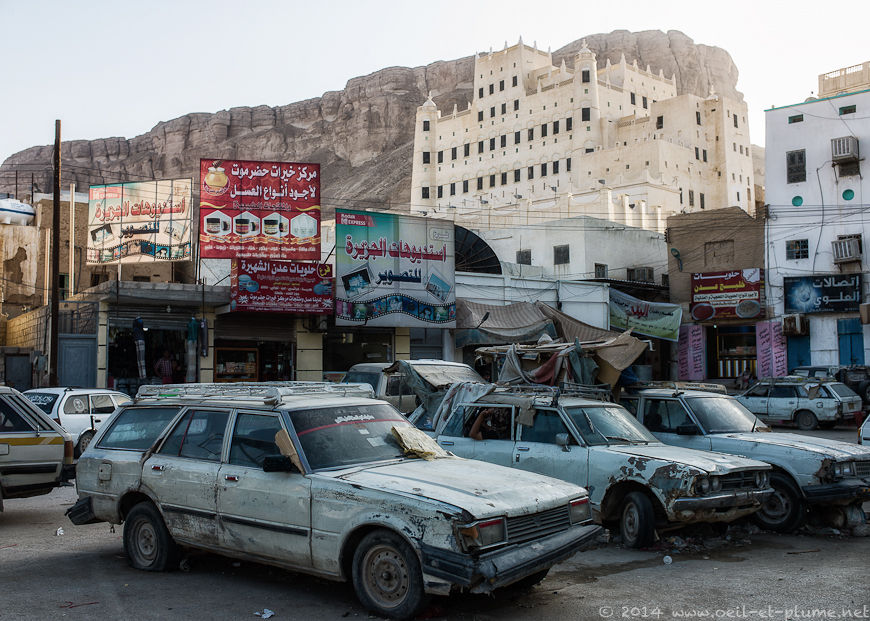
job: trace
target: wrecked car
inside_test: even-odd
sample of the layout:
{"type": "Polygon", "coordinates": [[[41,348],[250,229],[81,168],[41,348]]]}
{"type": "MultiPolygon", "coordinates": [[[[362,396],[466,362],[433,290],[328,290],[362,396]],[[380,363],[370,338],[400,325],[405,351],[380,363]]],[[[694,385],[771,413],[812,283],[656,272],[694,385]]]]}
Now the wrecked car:
{"type": "Polygon", "coordinates": [[[855,414],[862,411],[862,399],[847,386],[840,382],[823,379],[799,377],[768,378],[760,381],[735,398],[744,406],[763,421],[772,424],[787,424],[794,423],[800,430],[812,430],[817,427],[830,428],[845,420],[854,420],[855,414]]]}
{"type": "Polygon", "coordinates": [[[736,399],[729,396],[694,390],[641,389],[621,400],[654,435],[666,444],[744,456],[764,461],[772,465],[771,484],[775,492],[754,517],[762,526],[771,530],[787,532],[797,529],[803,522],[810,507],[831,514],[834,524],[851,528],[865,522],[861,504],[870,498],[870,447],[816,437],[783,433],[774,433],[736,399]]]}
{"type": "Polygon", "coordinates": [[[627,547],[646,547],[654,541],[657,531],[697,522],[728,522],[757,511],[772,492],[768,483],[769,465],[753,460],[667,446],[655,438],[619,405],[549,388],[527,387],[504,388],[492,385],[469,384],[451,389],[436,414],[434,436],[441,447],[461,456],[560,478],[588,488],[593,517],[599,523],[618,528],[627,547]]]}
{"type": "Polygon", "coordinates": [[[133,568],[156,571],[177,566],[181,547],[196,548],[352,583],[362,605],[378,614],[393,618],[410,618],[422,609],[428,595],[462,590],[483,594],[508,585],[530,585],[542,580],[552,565],[570,556],[600,533],[591,520],[588,496],[581,487],[539,475],[523,475],[449,455],[386,402],[373,399],[369,385],[288,382],[265,385],[221,384],[142,386],[135,402],[121,407],[99,431],[78,464],[78,501],[67,513],[75,525],[97,522],[124,523],[123,545],[133,568]]]}

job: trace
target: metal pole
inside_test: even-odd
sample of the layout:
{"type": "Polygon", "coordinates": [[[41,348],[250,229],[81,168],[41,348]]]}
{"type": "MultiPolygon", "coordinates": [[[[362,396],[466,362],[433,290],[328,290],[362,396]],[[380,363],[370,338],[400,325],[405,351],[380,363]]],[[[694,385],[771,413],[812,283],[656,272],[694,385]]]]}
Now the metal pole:
{"type": "Polygon", "coordinates": [[[69,263],[68,274],[68,296],[75,294],[75,221],[75,183],[70,184],[69,225],[69,248],[68,259],[69,263]]]}
{"type": "Polygon", "coordinates": [[[61,166],[61,121],[56,119],[53,171],[53,211],[51,245],[51,288],[50,311],[49,377],[49,386],[55,386],[59,385],[58,374],[58,340],[59,306],[59,259],[60,223],[60,188],[61,166]]]}

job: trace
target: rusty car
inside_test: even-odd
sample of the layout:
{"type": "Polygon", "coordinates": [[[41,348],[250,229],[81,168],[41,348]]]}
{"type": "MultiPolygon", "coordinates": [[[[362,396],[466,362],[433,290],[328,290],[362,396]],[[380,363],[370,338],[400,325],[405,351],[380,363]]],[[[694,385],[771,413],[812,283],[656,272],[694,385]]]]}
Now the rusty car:
{"type": "Polygon", "coordinates": [[[461,456],[560,478],[587,487],[595,521],[618,529],[627,547],[645,547],[653,543],[658,531],[698,522],[728,522],[757,511],[772,492],[768,482],[770,465],[754,460],[674,447],[661,443],[619,405],[545,387],[522,386],[511,388],[479,384],[459,385],[448,393],[434,417],[434,436],[441,447],[461,456]]]}
{"type": "Polygon", "coordinates": [[[351,583],[365,608],[391,618],[411,618],[421,610],[429,594],[446,595],[456,590],[488,594],[501,587],[534,584],[543,579],[552,565],[572,555],[599,535],[600,527],[592,523],[588,496],[584,488],[544,476],[519,473],[449,455],[385,401],[373,399],[369,385],[305,382],[263,384],[191,384],[141,387],[135,401],[119,408],[100,429],[78,462],[77,480],[78,502],[67,512],[73,523],[124,523],[123,542],[131,566],[156,572],[177,566],[181,547],[195,548],[351,583]]]}

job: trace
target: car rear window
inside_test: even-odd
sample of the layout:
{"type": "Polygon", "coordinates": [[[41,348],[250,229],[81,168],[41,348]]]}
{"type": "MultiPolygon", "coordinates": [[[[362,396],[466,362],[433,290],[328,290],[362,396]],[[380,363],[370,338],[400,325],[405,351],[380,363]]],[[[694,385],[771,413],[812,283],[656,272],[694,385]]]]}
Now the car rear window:
{"type": "Polygon", "coordinates": [[[111,427],[99,442],[99,448],[110,449],[120,449],[144,451],[150,448],[179,411],[179,407],[131,407],[122,411],[113,421],[111,427]]]}
{"type": "Polygon", "coordinates": [[[38,407],[45,413],[51,415],[53,407],[59,396],[58,394],[50,393],[29,393],[24,393],[24,396],[29,399],[32,403],[38,407]]]}
{"type": "Polygon", "coordinates": [[[369,372],[349,371],[346,375],[342,383],[366,383],[372,386],[373,390],[377,390],[379,379],[379,373],[369,372]]]}
{"type": "Polygon", "coordinates": [[[858,395],[854,391],[844,384],[840,383],[832,383],[827,385],[828,388],[841,398],[855,397],[858,395]]]}

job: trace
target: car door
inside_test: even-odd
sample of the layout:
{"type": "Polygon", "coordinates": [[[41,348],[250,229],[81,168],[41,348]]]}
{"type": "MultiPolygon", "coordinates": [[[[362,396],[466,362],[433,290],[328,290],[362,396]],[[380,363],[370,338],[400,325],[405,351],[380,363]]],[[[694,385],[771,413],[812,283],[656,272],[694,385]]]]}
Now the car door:
{"type": "Polygon", "coordinates": [[[310,539],[310,482],[301,472],[264,472],[263,465],[264,457],[281,454],[275,442],[275,434],[284,428],[277,413],[238,411],[235,416],[227,461],[220,468],[218,476],[218,509],[222,547],[305,567],[311,566],[310,539]]]}
{"type": "Polygon", "coordinates": [[[157,452],[150,457],[143,466],[142,483],[153,492],[163,512],[166,523],[173,537],[182,541],[209,546],[218,546],[216,489],[229,413],[228,409],[190,408],[180,418],[157,452]]]}
{"type": "Polygon", "coordinates": [[[643,401],[643,417],[642,422],[653,435],[666,444],[709,451],[711,447],[710,439],[702,434],[701,428],[684,404],[677,398],[650,398],[643,401]],[[692,425],[698,430],[695,435],[677,433],[680,427],[690,428],[692,425]]]}
{"type": "Polygon", "coordinates": [[[511,405],[486,403],[471,403],[461,405],[454,410],[437,439],[438,443],[446,449],[461,457],[476,459],[509,467],[513,465],[513,449],[514,409],[511,405]],[[500,410],[509,423],[509,428],[500,433],[486,434],[490,436],[480,440],[476,440],[468,436],[477,418],[491,410],[500,410]]]}
{"type": "Polygon", "coordinates": [[[93,429],[98,429],[101,423],[111,415],[116,408],[116,404],[111,395],[104,393],[92,393],[89,395],[90,409],[90,421],[93,429]]]}
{"type": "Polygon", "coordinates": [[[58,480],[64,457],[64,437],[46,424],[25,412],[3,394],[0,398],[0,484],[8,497],[19,491],[44,487],[50,487],[58,480]]]}
{"type": "Polygon", "coordinates": [[[91,422],[89,394],[81,392],[79,393],[73,393],[64,395],[62,402],[59,407],[61,426],[77,440],[81,433],[91,427],[91,422]]]}
{"type": "Polygon", "coordinates": [[[785,421],[789,421],[793,420],[795,411],[798,409],[798,397],[795,386],[780,384],[775,384],[770,387],[768,398],[768,403],[766,415],[759,414],[759,417],[766,422],[785,421]]]}
{"type": "Polygon", "coordinates": [[[513,467],[558,478],[582,486],[588,486],[588,467],[589,451],[586,446],[582,446],[570,431],[558,410],[548,409],[536,409],[532,426],[517,425],[517,439],[515,444],[513,467]],[[570,443],[566,446],[557,445],[556,440],[558,434],[566,434],[570,443]]]}
{"type": "Polygon", "coordinates": [[[767,416],[769,387],[768,383],[757,383],[742,395],[737,397],[738,401],[758,417],[762,418],[767,416]]]}

